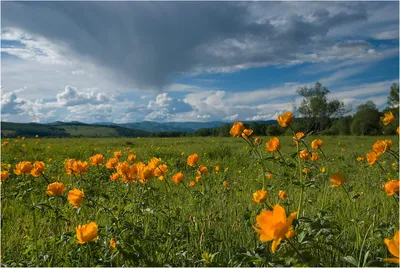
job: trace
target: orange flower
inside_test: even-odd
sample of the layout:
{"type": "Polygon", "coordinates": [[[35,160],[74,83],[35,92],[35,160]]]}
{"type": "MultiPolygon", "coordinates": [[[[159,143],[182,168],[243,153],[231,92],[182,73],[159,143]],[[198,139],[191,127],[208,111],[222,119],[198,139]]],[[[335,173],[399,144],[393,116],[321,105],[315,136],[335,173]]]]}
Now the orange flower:
{"type": "Polygon", "coordinates": [[[279,115],[277,119],[278,123],[281,127],[286,127],[290,125],[293,122],[294,118],[293,114],[289,111],[288,110],[285,114],[281,115],[279,115]]]}
{"type": "Polygon", "coordinates": [[[359,158],[358,156],[356,160],[359,162],[363,161],[365,159],[363,157],[359,156],[359,158]]]}
{"type": "Polygon", "coordinates": [[[377,140],[373,145],[372,147],[372,151],[376,153],[378,157],[379,156],[382,155],[386,150],[387,149],[387,145],[388,145],[385,141],[381,140],[377,140]]]}
{"type": "Polygon", "coordinates": [[[319,139],[316,139],[312,141],[311,146],[313,150],[317,150],[318,148],[322,147],[323,143],[323,141],[319,139]]]}
{"type": "Polygon", "coordinates": [[[77,242],[80,244],[84,244],[87,242],[93,242],[97,240],[98,238],[98,227],[96,223],[95,222],[91,222],[85,225],[80,225],[76,228],[77,242]]]}
{"type": "Polygon", "coordinates": [[[228,187],[229,186],[229,182],[228,181],[224,181],[223,184],[224,187],[228,187]]]}
{"type": "Polygon", "coordinates": [[[384,190],[388,196],[391,196],[399,192],[400,185],[400,181],[398,180],[389,180],[384,186],[384,190]]]}
{"type": "Polygon", "coordinates": [[[279,199],[285,199],[287,197],[287,193],[285,191],[281,190],[279,192],[279,196],[278,194],[279,199]]]}
{"type": "Polygon", "coordinates": [[[396,132],[399,136],[400,134],[400,126],[396,129],[396,132]]]}
{"type": "Polygon", "coordinates": [[[91,157],[90,156],[90,161],[92,165],[99,165],[103,164],[104,160],[105,160],[104,156],[100,154],[97,154],[95,155],[91,157]]]}
{"type": "Polygon", "coordinates": [[[267,175],[267,178],[270,179],[272,178],[273,174],[269,172],[267,175]]]}
{"type": "Polygon", "coordinates": [[[44,162],[40,161],[35,161],[33,165],[33,169],[31,171],[31,175],[35,177],[37,177],[44,172],[45,169],[44,162]]]}
{"type": "Polygon", "coordinates": [[[89,165],[86,161],[83,162],[79,160],[74,163],[74,167],[73,167],[75,172],[78,174],[80,174],[84,173],[88,171],[89,165]]]}
{"type": "Polygon", "coordinates": [[[384,242],[387,246],[389,251],[395,258],[391,258],[385,259],[385,261],[390,262],[397,264],[400,264],[399,254],[400,242],[400,233],[398,229],[392,239],[385,238],[384,241],[384,242]]]}
{"type": "Polygon", "coordinates": [[[2,144],[5,146],[6,146],[10,143],[7,141],[6,141],[2,144]]]}
{"type": "Polygon", "coordinates": [[[274,137],[270,139],[266,144],[266,149],[270,152],[272,153],[280,149],[280,142],[278,138],[276,137],[274,137]]]}
{"type": "Polygon", "coordinates": [[[127,160],[132,163],[136,160],[136,155],[132,154],[128,155],[128,156],[127,160]]]}
{"type": "Polygon", "coordinates": [[[204,165],[200,165],[198,168],[197,173],[199,175],[204,175],[208,173],[208,168],[205,166],[204,165]]]}
{"type": "Polygon", "coordinates": [[[191,181],[189,184],[190,187],[194,187],[195,185],[195,181],[191,181]]]}
{"type": "Polygon", "coordinates": [[[148,165],[147,165],[138,170],[139,176],[139,181],[143,184],[150,181],[152,179],[153,175],[153,168],[148,165]]]}
{"type": "Polygon", "coordinates": [[[300,159],[307,160],[311,159],[310,158],[310,155],[307,149],[305,149],[299,152],[300,156],[300,159]]]}
{"type": "Polygon", "coordinates": [[[195,178],[197,183],[199,183],[201,180],[201,175],[197,175],[196,178],[195,178]]]}
{"type": "Polygon", "coordinates": [[[74,188],[76,189],[70,190],[68,194],[69,204],[73,205],[75,208],[79,208],[82,203],[84,199],[84,193],[83,189],[82,191],[78,189],[74,188]]]}
{"type": "Polygon", "coordinates": [[[259,203],[259,204],[264,202],[267,198],[267,193],[264,189],[256,191],[253,195],[253,199],[252,200],[257,203],[259,203]]]}
{"type": "Polygon", "coordinates": [[[296,143],[299,141],[305,136],[303,132],[297,132],[293,138],[293,142],[296,143]]]}
{"type": "Polygon", "coordinates": [[[244,129],[242,134],[241,134],[244,139],[247,139],[253,132],[253,130],[251,129],[244,129]]]}
{"type": "Polygon", "coordinates": [[[46,194],[50,196],[58,195],[62,195],[66,190],[63,183],[57,182],[55,182],[48,185],[47,188],[46,194]]]}
{"type": "Polygon", "coordinates": [[[366,154],[366,156],[368,163],[370,166],[374,164],[377,161],[378,157],[378,156],[375,152],[371,151],[370,152],[366,154]]]}
{"type": "Polygon", "coordinates": [[[218,166],[217,167],[216,165],[215,170],[217,173],[220,169],[220,167],[218,166]]]}
{"type": "Polygon", "coordinates": [[[395,120],[395,118],[392,112],[390,111],[386,113],[384,113],[384,116],[380,118],[384,125],[385,126],[389,124],[395,120]]]}
{"type": "Polygon", "coordinates": [[[311,158],[312,161],[317,161],[320,157],[321,156],[317,153],[314,153],[313,151],[311,158]]]}
{"type": "Polygon", "coordinates": [[[256,138],[255,139],[255,143],[258,145],[262,143],[262,139],[258,137],[256,138]]]}
{"type": "Polygon", "coordinates": [[[259,235],[260,233],[260,240],[263,242],[274,240],[271,247],[272,253],[275,253],[277,247],[281,241],[283,239],[292,237],[294,235],[294,231],[292,227],[292,223],[297,213],[293,212],[287,219],[285,209],[278,204],[274,206],[273,211],[265,210],[260,213],[256,218],[257,224],[261,229],[252,226],[259,235]]]}
{"type": "Polygon", "coordinates": [[[148,166],[154,170],[162,163],[160,158],[156,158],[154,156],[148,164],[148,166]]]}
{"type": "Polygon", "coordinates": [[[115,158],[119,158],[118,159],[122,157],[122,152],[120,151],[115,151],[113,154],[115,158]]]}
{"type": "Polygon", "coordinates": [[[386,149],[388,150],[391,149],[392,145],[392,140],[386,139],[383,141],[386,143],[387,147],[386,149]]]}
{"type": "Polygon", "coordinates": [[[158,177],[163,176],[165,175],[168,170],[168,166],[164,164],[159,166],[154,170],[154,176],[158,177]]]}
{"type": "Polygon", "coordinates": [[[199,160],[199,156],[195,153],[190,155],[189,155],[187,159],[187,164],[192,167],[195,166],[195,165],[198,161],[199,160]]]}
{"type": "Polygon", "coordinates": [[[30,173],[32,171],[33,167],[31,163],[32,162],[26,161],[21,161],[23,162],[19,162],[16,166],[16,170],[15,168],[14,173],[17,175],[21,175],[21,174],[25,175],[30,173]]]}
{"type": "Polygon", "coordinates": [[[304,167],[302,171],[302,172],[306,174],[310,172],[310,169],[306,167],[304,167]]]}
{"type": "Polygon", "coordinates": [[[234,124],[231,129],[230,131],[230,135],[234,137],[240,137],[242,133],[245,128],[244,124],[241,122],[234,122],[234,124]]]}
{"type": "Polygon", "coordinates": [[[107,161],[106,166],[106,168],[115,168],[117,165],[119,160],[117,159],[119,158],[114,157],[112,158],[111,158],[107,161]]]}
{"type": "Polygon", "coordinates": [[[110,179],[113,181],[117,181],[119,178],[119,174],[117,173],[112,173],[114,174],[110,175],[110,179]]]}
{"type": "Polygon", "coordinates": [[[175,181],[173,182],[177,184],[185,182],[184,181],[184,174],[180,172],[175,174],[174,174],[172,178],[172,180],[175,181]]]}
{"type": "Polygon", "coordinates": [[[9,177],[9,173],[6,171],[1,171],[1,181],[4,181],[9,177]]]}
{"type": "Polygon", "coordinates": [[[337,187],[342,185],[344,181],[344,175],[340,173],[336,173],[331,176],[330,181],[332,185],[332,186],[337,187]]]}
{"type": "Polygon", "coordinates": [[[109,243],[110,248],[115,249],[117,245],[117,242],[115,238],[112,238],[110,241],[110,245],[109,243]]]}

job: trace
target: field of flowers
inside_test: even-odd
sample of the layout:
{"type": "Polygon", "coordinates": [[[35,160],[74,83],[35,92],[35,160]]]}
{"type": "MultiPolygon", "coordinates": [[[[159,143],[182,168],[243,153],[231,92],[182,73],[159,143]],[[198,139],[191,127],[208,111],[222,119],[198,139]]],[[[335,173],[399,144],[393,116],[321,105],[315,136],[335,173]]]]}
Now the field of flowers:
{"type": "MultiPolygon", "coordinates": [[[[235,266],[397,266],[399,262],[399,136],[383,137],[359,137],[349,136],[319,137],[293,131],[293,137],[256,137],[240,122],[235,122],[230,132],[232,138],[105,138],[45,139],[37,137],[1,140],[1,263],[5,266],[235,266]]],[[[281,127],[290,128],[294,116],[289,111],[277,118],[281,127]]],[[[381,119],[383,124],[397,128],[397,119],[390,112],[381,119]]]]}

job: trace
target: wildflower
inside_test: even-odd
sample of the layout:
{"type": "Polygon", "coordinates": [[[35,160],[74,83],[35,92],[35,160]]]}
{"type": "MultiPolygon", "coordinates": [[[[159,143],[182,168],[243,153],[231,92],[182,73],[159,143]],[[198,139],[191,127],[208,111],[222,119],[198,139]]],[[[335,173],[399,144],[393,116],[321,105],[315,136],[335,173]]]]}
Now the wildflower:
{"type": "Polygon", "coordinates": [[[270,179],[271,179],[273,175],[270,171],[267,175],[267,178],[270,179]]]}
{"type": "Polygon", "coordinates": [[[313,161],[317,161],[320,157],[320,155],[319,154],[315,152],[316,153],[313,152],[311,156],[311,160],[313,161]]]}
{"type": "Polygon", "coordinates": [[[400,181],[398,180],[389,180],[384,186],[384,190],[388,196],[391,196],[399,192],[400,185],[400,181]]]}
{"type": "Polygon", "coordinates": [[[90,161],[92,165],[102,165],[105,159],[103,155],[99,154],[97,154],[95,155],[91,157],[90,156],[90,161]]]}
{"type": "Polygon", "coordinates": [[[153,157],[149,163],[148,166],[154,170],[162,163],[160,158],[157,158],[153,157]]]}
{"type": "Polygon", "coordinates": [[[391,123],[395,120],[395,118],[392,112],[390,111],[386,113],[384,113],[384,116],[380,118],[382,122],[384,125],[385,126],[391,123]]]}
{"type": "Polygon", "coordinates": [[[218,166],[217,167],[216,165],[215,170],[217,173],[220,169],[220,167],[218,166]]]}
{"type": "Polygon", "coordinates": [[[344,175],[340,173],[336,173],[332,175],[330,179],[331,184],[335,187],[340,186],[343,184],[344,180],[344,175]]]}
{"type": "Polygon", "coordinates": [[[150,181],[153,176],[153,168],[151,166],[147,165],[138,170],[139,180],[142,184],[146,183],[146,182],[150,181]]]}
{"type": "Polygon", "coordinates": [[[181,156],[184,156],[186,154],[183,152],[181,152],[181,156]]]}
{"type": "Polygon", "coordinates": [[[115,168],[118,164],[119,161],[118,158],[114,157],[112,158],[111,158],[107,161],[106,166],[106,168],[115,168]]]}
{"type": "Polygon", "coordinates": [[[266,144],[266,149],[270,152],[272,153],[280,149],[280,142],[278,138],[276,137],[274,137],[270,139],[266,144]]]}
{"type": "Polygon", "coordinates": [[[191,181],[189,184],[190,187],[194,187],[195,185],[195,181],[191,181]]]}
{"type": "Polygon", "coordinates": [[[168,166],[164,164],[163,165],[159,165],[154,171],[154,176],[158,177],[163,176],[165,175],[168,170],[168,166]]]}
{"type": "Polygon", "coordinates": [[[385,139],[384,142],[386,143],[387,147],[386,149],[388,150],[391,149],[392,145],[392,141],[388,139],[385,139]]]}
{"type": "Polygon", "coordinates": [[[117,245],[117,242],[115,238],[111,238],[109,246],[111,249],[115,249],[117,245]]]}
{"type": "Polygon", "coordinates": [[[79,208],[83,201],[84,197],[84,193],[83,189],[82,191],[78,189],[75,188],[75,189],[69,191],[68,195],[69,203],[70,204],[74,206],[75,208],[79,208]]]}
{"type": "Polygon", "coordinates": [[[306,167],[304,167],[302,171],[302,172],[306,174],[309,173],[310,169],[306,167]]]}
{"type": "Polygon", "coordinates": [[[267,198],[267,192],[264,190],[262,189],[257,191],[253,194],[253,198],[252,200],[257,203],[259,203],[259,204],[264,202],[267,198]]]}
{"type": "Polygon", "coordinates": [[[77,174],[81,174],[87,172],[89,167],[89,165],[85,160],[84,162],[80,161],[76,161],[74,164],[74,170],[77,174]]]}
{"type": "Polygon", "coordinates": [[[127,160],[132,163],[136,160],[136,155],[132,154],[128,155],[128,156],[127,160]]]}
{"type": "Polygon", "coordinates": [[[281,115],[279,115],[277,119],[278,123],[281,127],[286,127],[290,125],[293,122],[294,118],[293,114],[289,111],[288,110],[285,114],[281,115]]]}
{"type": "Polygon", "coordinates": [[[4,181],[9,177],[9,173],[6,171],[1,171],[1,181],[4,181]]]}
{"type": "Polygon", "coordinates": [[[244,124],[241,122],[234,122],[234,124],[231,129],[230,131],[230,135],[234,137],[240,137],[242,133],[245,128],[244,124]]]}
{"type": "Polygon", "coordinates": [[[372,151],[376,153],[377,155],[378,156],[379,156],[385,152],[387,148],[387,144],[388,145],[385,141],[381,140],[377,140],[373,145],[372,147],[372,151]]]}
{"type": "Polygon", "coordinates": [[[110,175],[110,179],[113,181],[117,181],[119,178],[119,174],[117,173],[112,173],[114,174],[110,175]]]}
{"type": "Polygon", "coordinates": [[[228,181],[224,181],[223,184],[224,187],[228,187],[229,186],[229,182],[228,181]]]}
{"type": "Polygon", "coordinates": [[[400,134],[400,126],[396,129],[396,132],[399,136],[400,134]]]}
{"type": "Polygon", "coordinates": [[[196,178],[195,178],[197,183],[199,183],[201,180],[201,175],[197,175],[196,178]]]}
{"type": "Polygon", "coordinates": [[[35,138],[39,138],[39,135],[35,135],[35,138]]]}
{"type": "Polygon", "coordinates": [[[39,161],[35,161],[33,165],[33,169],[31,171],[31,175],[35,177],[37,177],[41,175],[44,171],[45,170],[44,163],[45,162],[39,161]]]}
{"type": "Polygon", "coordinates": [[[310,155],[307,149],[305,149],[299,152],[300,156],[300,159],[307,160],[311,159],[310,158],[310,155]]]}
{"type": "Polygon", "coordinates": [[[273,211],[265,210],[260,213],[256,218],[257,223],[260,228],[253,227],[258,234],[260,234],[260,240],[263,242],[274,240],[271,247],[272,253],[275,253],[277,247],[281,241],[283,239],[292,237],[294,235],[294,231],[291,227],[293,221],[296,216],[297,212],[293,212],[289,217],[286,217],[285,209],[278,204],[274,206],[273,211]]]}
{"type": "Polygon", "coordinates": [[[323,143],[323,141],[319,139],[316,139],[312,141],[311,146],[313,150],[317,150],[318,148],[322,147],[323,143]]]}
{"type": "Polygon", "coordinates": [[[204,175],[208,173],[208,168],[205,166],[204,165],[200,165],[198,168],[197,173],[199,175],[204,175]]]}
{"type": "Polygon", "coordinates": [[[253,132],[253,130],[251,129],[244,129],[242,134],[241,134],[244,139],[247,139],[253,132]]]}
{"type": "Polygon", "coordinates": [[[55,182],[48,185],[47,188],[46,194],[50,196],[58,195],[62,195],[66,190],[63,183],[57,182],[55,182]]]}
{"type": "Polygon", "coordinates": [[[287,197],[287,193],[285,191],[281,190],[280,190],[278,195],[279,199],[285,199],[287,197]]]}
{"type": "Polygon", "coordinates": [[[262,139],[258,137],[256,138],[255,139],[255,144],[259,145],[260,144],[262,143],[262,139]]]}
{"type": "Polygon", "coordinates": [[[358,156],[356,160],[359,162],[363,161],[365,159],[363,157],[359,156],[359,158],[358,156]]]}
{"type": "Polygon", "coordinates": [[[122,152],[120,151],[115,151],[113,155],[114,155],[114,157],[119,159],[120,158],[122,157],[122,152]]]}
{"type": "Polygon", "coordinates": [[[80,244],[84,244],[87,242],[93,242],[97,240],[98,238],[98,227],[96,223],[95,222],[91,222],[89,223],[84,225],[80,225],[76,228],[77,242],[80,244]]]}
{"type": "Polygon", "coordinates": [[[25,140],[25,137],[20,138],[23,140],[25,140]]]}
{"type": "Polygon", "coordinates": [[[399,264],[400,264],[399,254],[400,236],[400,230],[397,230],[395,234],[392,239],[385,238],[384,241],[384,242],[387,246],[389,251],[395,258],[389,258],[385,259],[385,261],[394,263],[399,264]]]}
{"type": "Polygon", "coordinates": [[[199,160],[199,156],[195,153],[190,155],[189,155],[187,159],[187,164],[192,167],[195,166],[195,165],[198,161],[199,160]]]}
{"type": "Polygon", "coordinates": [[[320,170],[321,173],[325,173],[326,172],[326,168],[325,167],[321,167],[320,170]]]}
{"type": "Polygon", "coordinates": [[[368,163],[370,166],[374,164],[377,160],[378,156],[375,152],[371,151],[370,152],[366,154],[366,156],[368,163]]]}
{"type": "Polygon", "coordinates": [[[19,162],[16,166],[16,170],[15,168],[14,173],[17,175],[21,175],[21,174],[25,175],[31,173],[33,167],[31,163],[32,162],[26,161],[21,161],[23,162],[19,162]]]}
{"type": "Polygon", "coordinates": [[[175,181],[173,182],[177,184],[185,182],[184,181],[184,174],[180,172],[175,174],[174,174],[172,178],[172,180],[175,181]]]}
{"type": "Polygon", "coordinates": [[[293,142],[297,144],[297,142],[298,142],[305,136],[303,132],[297,132],[293,138],[293,142]]]}

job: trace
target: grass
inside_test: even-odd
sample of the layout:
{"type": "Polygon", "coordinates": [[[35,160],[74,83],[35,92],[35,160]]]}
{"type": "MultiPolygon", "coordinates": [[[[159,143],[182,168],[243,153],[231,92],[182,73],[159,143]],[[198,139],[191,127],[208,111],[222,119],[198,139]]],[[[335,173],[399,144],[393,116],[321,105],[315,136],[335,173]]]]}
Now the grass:
{"type": "MultiPolygon", "coordinates": [[[[301,164],[310,168],[305,183],[304,205],[301,214],[294,224],[296,235],[290,240],[295,249],[286,241],[281,242],[275,254],[270,251],[271,242],[261,242],[252,226],[256,224],[255,218],[263,209],[267,209],[267,203],[259,204],[252,202],[252,194],[263,187],[262,169],[257,159],[242,139],[205,137],[193,138],[77,138],[49,139],[25,139],[15,143],[13,139],[8,146],[2,146],[2,163],[11,164],[13,170],[17,162],[24,161],[44,161],[46,165],[45,175],[53,181],[63,182],[67,189],[63,196],[50,197],[45,194],[47,182],[41,177],[11,175],[2,185],[1,262],[8,266],[120,266],[124,265],[135,266],[279,266],[283,265],[334,266],[384,266],[383,258],[391,257],[382,239],[392,237],[398,228],[398,199],[386,195],[381,185],[390,179],[398,179],[398,162],[386,152],[379,161],[385,171],[375,164],[370,168],[365,161],[357,163],[356,158],[367,153],[376,139],[382,139],[386,137],[368,137],[338,136],[333,137],[319,137],[324,143],[322,148],[327,156],[315,162],[307,161],[301,164]],[[147,184],[114,182],[108,179],[113,170],[93,166],[81,178],[67,175],[64,168],[64,160],[70,158],[89,161],[89,157],[97,153],[104,154],[108,160],[114,151],[123,151],[123,161],[129,153],[124,147],[129,147],[137,157],[137,161],[147,162],[153,157],[158,157],[170,167],[164,182],[155,178],[147,184]],[[76,244],[75,228],[92,220],[99,225],[99,238],[95,243],[76,244]],[[196,152],[200,157],[199,163],[208,167],[209,172],[194,188],[188,187],[189,181],[195,181],[196,170],[186,164],[187,156],[196,152]],[[67,192],[74,188],[84,189],[85,199],[81,207],[76,209],[68,203],[67,192]],[[345,183],[351,202],[342,187],[330,187],[329,176],[337,171],[345,174],[345,183]],[[173,184],[171,176],[180,171],[185,175],[185,186],[173,184]],[[109,247],[109,242],[114,236],[118,242],[116,250],[109,247]],[[214,166],[221,166],[218,173],[214,171],[214,166]],[[320,172],[321,167],[327,168],[325,173],[320,172]],[[223,186],[224,181],[229,183],[228,187],[223,186]]],[[[281,137],[281,151],[289,168],[265,150],[265,143],[269,138],[263,137],[262,149],[265,169],[273,174],[271,179],[267,181],[268,203],[273,204],[280,203],[288,214],[298,209],[301,185],[299,180],[296,156],[292,157],[296,150],[291,137],[281,137]],[[278,190],[286,190],[288,199],[278,201],[278,190]]],[[[398,149],[398,137],[390,137],[393,142],[392,148],[398,149]]],[[[308,146],[315,137],[307,137],[308,146]]]]}

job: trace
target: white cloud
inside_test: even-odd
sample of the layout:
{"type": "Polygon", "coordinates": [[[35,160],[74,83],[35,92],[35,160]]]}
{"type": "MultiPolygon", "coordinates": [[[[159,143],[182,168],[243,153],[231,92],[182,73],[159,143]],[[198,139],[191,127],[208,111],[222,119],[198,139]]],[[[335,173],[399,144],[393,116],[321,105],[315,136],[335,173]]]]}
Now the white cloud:
{"type": "Polygon", "coordinates": [[[90,90],[90,92],[80,92],[75,88],[70,86],[66,86],[63,92],[57,94],[57,102],[67,107],[70,106],[75,106],[85,104],[104,104],[110,102],[110,98],[108,98],[105,94],[101,93],[96,93],[94,89],[90,90]]]}

